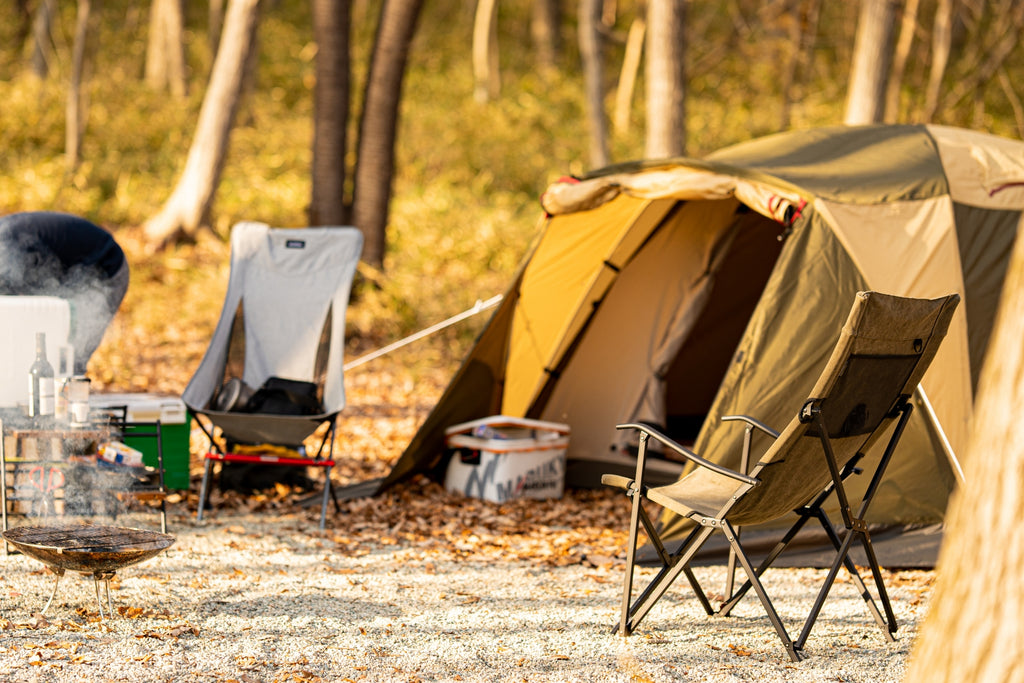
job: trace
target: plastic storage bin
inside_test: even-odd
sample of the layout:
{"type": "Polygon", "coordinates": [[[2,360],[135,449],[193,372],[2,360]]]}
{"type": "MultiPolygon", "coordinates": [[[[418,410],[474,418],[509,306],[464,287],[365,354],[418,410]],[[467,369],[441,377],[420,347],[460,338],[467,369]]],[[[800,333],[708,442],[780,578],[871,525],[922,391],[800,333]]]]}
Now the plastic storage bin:
{"type": "Polygon", "coordinates": [[[548,499],[562,497],[564,490],[566,459],[570,429],[568,425],[499,415],[453,426],[446,430],[446,446],[451,455],[445,477],[445,489],[498,503],[517,498],[548,499]]]}
{"type": "MultiPolygon", "coordinates": [[[[190,452],[189,443],[191,420],[184,402],[176,396],[147,393],[128,393],[124,394],[94,394],[90,396],[91,408],[114,408],[123,406],[127,408],[126,418],[128,422],[153,422],[159,420],[161,425],[165,485],[168,489],[187,490],[189,486],[189,472],[190,452]]],[[[124,439],[125,444],[142,452],[144,465],[157,466],[157,452],[155,438],[131,437],[133,431],[147,431],[147,427],[135,428],[129,427],[124,439]]]]}

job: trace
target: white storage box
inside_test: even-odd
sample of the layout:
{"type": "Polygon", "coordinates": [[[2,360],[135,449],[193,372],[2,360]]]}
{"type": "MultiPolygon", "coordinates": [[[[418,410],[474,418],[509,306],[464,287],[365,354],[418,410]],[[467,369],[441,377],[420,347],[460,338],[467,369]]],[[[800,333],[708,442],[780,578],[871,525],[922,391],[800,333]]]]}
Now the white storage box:
{"type": "Polygon", "coordinates": [[[499,503],[516,498],[548,499],[562,497],[570,429],[568,425],[506,416],[493,416],[449,427],[446,431],[446,446],[451,453],[445,479],[445,489],[499,503]]]}
{"type": "Polygon", "coordinates": [[[70,324],[70,305],[66,300],[45,296],[0,296],[0,407],[13,408],[28,401],[28,372],[35,359],[35,333],[45,332],[47,361],[58,371],[58,349],[68,343],[70,324]]]}

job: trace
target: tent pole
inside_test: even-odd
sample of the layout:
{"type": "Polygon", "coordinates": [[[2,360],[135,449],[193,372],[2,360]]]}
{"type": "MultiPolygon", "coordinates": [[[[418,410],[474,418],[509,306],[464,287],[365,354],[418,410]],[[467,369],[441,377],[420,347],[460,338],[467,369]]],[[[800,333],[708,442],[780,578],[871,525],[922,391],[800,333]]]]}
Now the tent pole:
{"type": "Polygon", "coordinates": [[[923,407],[929,416],[939,436],[943,449],[952,468],[955,476],[958,482],[961,486],[965,486],[965,480],[961,464],[955,454],[952,447],[924,390],[922,385],[918,384],[917,389],[917,393],[923,407]]]}
{"type": "Polygon", "coordinates": [[[474,306],[462,312],[443,321],[372,352],[344,364],[343,370],[346,371],[384,355],[392,351],[436,332],[497,305],[502,301],[503,295],[499,294],[484,301],[477,300],[474,306]]]}

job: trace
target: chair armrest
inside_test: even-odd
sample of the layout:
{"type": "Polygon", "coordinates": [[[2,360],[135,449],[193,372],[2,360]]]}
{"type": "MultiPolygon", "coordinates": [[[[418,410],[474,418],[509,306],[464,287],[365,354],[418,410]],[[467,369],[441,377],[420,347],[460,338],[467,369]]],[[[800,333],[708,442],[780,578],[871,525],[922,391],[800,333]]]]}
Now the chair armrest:
{"type": "Polygon", "coordinates": [[[752,417],[744,415],[728,415],[721,418],[722,421],[741,421],[762,431],[774,438],[778,438],[780,433],[752,417]]]}
{"type": "Polygon", "coordinates": [[[664,445],[695,464],[732,479],[751,485],[758,485],[761,481],[750,476],[736,472],[728,468],[723,467],[705,459],[674,441],[650,425],[638,423],[617,424],[616,429],[635,429],[652,437],[664,445]]]}
{"type": "MultiPolygon", "coordinates": [[[[603,474],[601,478],[601,483],[606,486],[620,488],[628,491],[634,483],[633,479],[621,475],[609,474],[603,474]]],[[[646,491],[641,492],[646,494],[646,491]]]]}

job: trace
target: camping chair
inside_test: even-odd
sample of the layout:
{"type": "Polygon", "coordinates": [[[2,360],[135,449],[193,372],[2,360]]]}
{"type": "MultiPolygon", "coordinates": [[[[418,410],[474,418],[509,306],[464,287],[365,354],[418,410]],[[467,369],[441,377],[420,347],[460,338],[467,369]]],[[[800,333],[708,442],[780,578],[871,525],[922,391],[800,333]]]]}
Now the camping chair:
{"type": "Polygon", "coordinates": [[[325,475],[321,503],[320,528],[324,529],[329,496],[333,494],[330,481],[337,416],[344,406],[343,359],[345,320],[351,285],[362,247],[362,234],[353,227],[274,229],[260,223],[241,223],[232,230],[229,280],[224,305],[207,351],[182,396],[212,445],[206,454],[196,521],[202,521],[214,463],[228,463],[322,468],[325,475]],[[305,441],[327,423],[326,431],[314,455],[305,453],[305,441]]]}
{"type": "Polygon", "coordinates": [[[888,641],[897,627],[864,518],[911,413],[910,398],[934,356],[960,298],[956,294],[934,300],[912,299],[862,291],[857,297],[830,358],[808,398],[781,434],[749,416],[726,416],[722,419],[746,424],[742,458],[748,459],[755,429],[774,439],[749,473],[737,472],[706,460],[646,424],[623,424],[618,428],[639,430],[639,449],[635,479],[605,474],[603,483],[625,489],[633,499],[620,620],[616,628],[624,637],[632,632],[680,574],[684,573],[707,614],[715,614],[689,563],[715,530],[721,530],[749,580],[718,612],[725,615],[752,586],[793,662],[802,660],[805,641],[841,565],[845,566],[888,641]],[[737,537],[738,527],[776,521],[794,510],[801,514],[798,525],[812,517],[822,520],[838,554],[797,642],[789,637],[760,580],[760,575],[785,547],[778,548],[755,572],[737,537]],[[643,484],[645,455],[651,438],[695,464],[696,468],[673,484],[653,488],[643,484]],[[644,498],[694,522],[694,527],[676,550],[668,552],[643,504],[644,498]],[[850,505],[842,482],[860,469],[865,454],[895,423],[856,513],[850,505]],[[638,535],[641,524],[662,562],[662,568],[631,605],[638,535]],[[863,545],[886,616],[882,617],[848,554],[855,538],[863,545]],[[839,539],[821,508],[831,494],[837,495],[845,529],[844,539],[839,539]]]}

